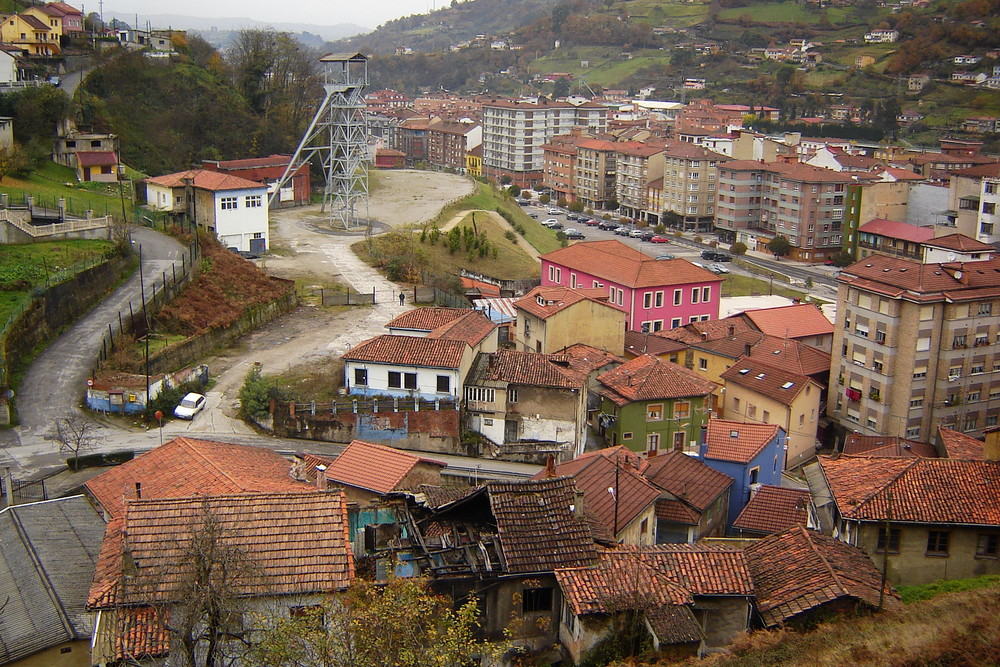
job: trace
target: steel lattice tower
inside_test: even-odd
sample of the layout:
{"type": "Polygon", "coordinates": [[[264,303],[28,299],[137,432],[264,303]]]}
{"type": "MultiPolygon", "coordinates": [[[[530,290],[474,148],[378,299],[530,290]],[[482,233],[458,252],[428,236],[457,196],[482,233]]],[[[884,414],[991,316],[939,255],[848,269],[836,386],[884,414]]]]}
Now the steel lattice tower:
{"type": "Polygon", "coordinates": [[[368,165],[370,158],[364,91],[368,83],[367,57],[359,53],[349,54],[329,54],[319,59],[324,68],[324,83],[325,97],[283,175],[271,196],[272,205],[280,190],[302,166],[310,164],[318,156],[325,177],[322,210],[329,213],[331,227],[338,223],[346,229],[368,224],[368,165]]]}

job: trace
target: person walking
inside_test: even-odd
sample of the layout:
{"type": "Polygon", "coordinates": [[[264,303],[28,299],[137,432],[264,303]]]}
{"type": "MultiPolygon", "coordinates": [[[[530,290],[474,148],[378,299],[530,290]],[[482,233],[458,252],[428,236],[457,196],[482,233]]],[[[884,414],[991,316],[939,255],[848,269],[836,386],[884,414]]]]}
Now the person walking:
{"type": "Polygon", "coordinates": [[[401,307],[404,306],[405,298],[405,294],[401,291],[400,290],[399,297],[399,303],[401,307]]]}

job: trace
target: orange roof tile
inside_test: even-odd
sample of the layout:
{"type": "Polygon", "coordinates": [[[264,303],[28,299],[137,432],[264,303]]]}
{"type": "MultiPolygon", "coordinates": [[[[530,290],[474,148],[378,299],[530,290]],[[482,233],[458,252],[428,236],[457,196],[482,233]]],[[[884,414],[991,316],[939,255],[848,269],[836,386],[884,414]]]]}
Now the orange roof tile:
{"type": "Polygon", "coordinates": [[[802,390],[809,384],[819,385],[807,376],[763,362],[757,357],[743,357],[720,375],[720,379],[730,382],[790,406],[802,390]]]}
{"type": "Polygon", "coordinates": [[[833,334],[833,325],[814,304],[803,303],[794,305],[744,311],[743,315],[749,319],[761,332],[782,338],[800,338],[810,336],[833,334]]]}
{"type": "Polygon", "coordinates": [[[109,517],[117,518],[123,515],[125,498],[135,499],[137,495],[136,485],[140,483],[142,499],[154,499],[246,493],[308,492],[314,489],[307,484],[293,480],[289,475],[290,463],[271,449],[178,437],[102,474],[87,482],[85,486],[109,517]]]}
{"type": "Polygon", "coordinates": [[[792,338],[784,338],[767,335],[752,347],[750,357],[759,359],[773,365],[779,365],[802,375],[811,376],[829,372],[831,367],[831,355],[824,351],[802,343],[792,338]]]}
{"type": "Polygon", "coordinates": [[[807,527],[808,519],[808,506],[812,499],[809,490],[766,485],[760,485],[756,492],[752,494],[750,500],[733,523],[734,527],[744,531],[768,535],[796,526],[807,527]]]}
{"type": "Polygon", "coordinates": [[[427,307],[413,309],[403,313],[385,324],[386,329],[400,329],[427,332],[428,333],[465,315],[471,311],[465,308],[427,307]]]}
{"type": "Polygon", "coordinates": [[[697,374],[683,367],[647,354],[631,360],[612,370],[599,376],[598,380],[606,389],[601,393],[614,403],[621,405],[636,401],[706,396],[714,391],[716,385],[697,374]]]}
{"type": "Polygon", "coordinates": [[[699,460],[680,451],[674,450],[649,459],[642,473],[647,480],[701,513],[717,500],[720,495],[728,491],[733,482],[732,478],[711,468],[699,460]]]}
{"type": "Polygon", "coordinates": [[[469,346],[466,341],[399,335],[380,335],[362,342],[341,356],[344,360],[410,366],[456,369],[460,367],[464,353],[469,346]]]}
{"type": "Polygon", "coordinates": [[[688,344],[692,344],[715,340],[730,336],[735,336],[747,331],[756,331],[753,325],[741,316],[737,315],[718,320],[691,323],[673,329],[657,332],[651,335],[688,344]]]}
{"type": "Polygon", "coordinates": [[[934,238],[934,227],[924,227],[904,222],[894,221],[886,219],[876,218],[860,226],[857,232],[873,234],[895,239],[900,239],[917,243],[924,243],[934,238]]]}
{"type": "Polygon", "coordinates": [[[994,246],[977,240],[962,234],[957,233],[935,238],[924,242],[924,245],[936,248],[940,248],[948,250],[953,250],[964,253],[973,253],[978,252],[995,253],[996,249],[994,246]]]}
{"type": "MultiPolygon", "coordinates": [[[[757,607],[765,626],[772,627],[829,602],[843,598],[853,598],[873,607],[878,605],[881,588],[881,574],[861,549],[801,527],[794,527],[765,538],[746,548],[744,552],[755,587],[757,607]]],[[[885,597],[885,605],[890,609],[902,606],[897,597],[890,589],[885,597]]]]}
{"type": "Polygon", "coordinates": [[[901,258],[878,255],[871,255],[842,270],[837,280],[844,283],[880,293],[897,296],[907,293],[914,298],[925,300],[956,300],[981,298],[987,294],[982,289],[994,290],[1000,280],[1000,256],[985,260],[969,262],[956,262],[945,264],[923,264],[901,258]],[[955,278],[956,271],[962,272],[962,278],[955,278]]]}
{"type": "Polygon", "coordinates": [[[463,341],[472,346],[478,345],[496,329],[497,325],[479,311],[472,310],[455,319],[436,328],[427,334],[426,339],[442,339],[463,341]]]}
{"type": "Polygon", "coordinates": [[[639,547],[638,551],[643,558],[671,580],[682,586],[696,596],[752,596],[754,591],[752,578],[746,564],[743,551],[723,546],[712,547],[696,544],[659,544],[639,547]]]}
{"type": "Polygon", "coordinates": [[[688,345],[678,341],[669,339],[652,334],[646,334],[639,331],[625,331],[624,348],[626,353],[634,358],[643,354],[650,354],[656,356],[665,356],[686,349],[688,345]]]}
{"type": "Polygon", "coordinates": [[[223,172],[199,169],[195,169],[156,177],[147,178],[145,182],[169,188],[185,187],[185,179],[192,179],[193,186],[200,189],[212,191],[240,190],[249,189],[266,189],[268,185],[259,183],[223,172]]]}
{"type": "Polygon", "coordinates": [[[710,419],[705,436],[706,458],[743,463],[750,462],[772,441],[777,437],[781,429],[778,425],[745,423],[721,419],[710,419]]]}
{"type": "Polygon", "coordinates": [[[561,286],[538,286],[514,302],[515,307],[525,311],[541,319],[546,319],[561,312],[572,305],[588,300],[625,313],[625,309],[610,303],[608,292],[601,288],[572,288],[561,286]]]}
{"type": "Polygon", "coordinates": [[[570,269],[583,272],[633,288],[721,282],[722,278],[683,259],[667,260],[657,260],[616,240],[575,243],[541,256],[542,259],[570,269]]]}
{"type": "Polygon", "coordinates": [[[347,485],[383,494],[399,489],[401,483],[417,464],[423,463],[446,467],[446,463],[424,458],[402,450],[354,439],[335,460],[329,464],[325,472],[328,481],[347,485]]]}
{"type": "Polygon", "coordinates": [[[937,450],[931,445],[910,440],[895,436],[867,436],[856,433],[852,433],[847,436],[842,453],[848,455],[884,456],[913,457],[937,457],[937,450]]]}
{"type": "Polygon", "coordinates": [[[634,552],[603,552],[597,564],[586,567],[557,569],[555,574],[566,601],[576,615],[605,614],[629,609],[644,610],[660,606],[694,604],[693,596],[684,587],[672,581],[634,552]]]}
{"type": "Polygon", "coordinates": [[[490,355],[485,379],[519,385],[526,385],[573,389],[582,389],[587,377],[571,367],[569,358],[564,355],[545,354],[510,350],[501,350],[490,355]]]}
{"type": "Polygon", "coordinates": [[[561,356],[567,357],[570,368],[587,376],[594,371],[609,365],[624,363],[624,359],[619,356],[583,343],[577,343],[557,352],[561,356]]]}
{"type": "Polygon", "coordinates": [[[984,442],[945,426],[939,426],[938,431],[939,437],[945,448],[947,458],[954,459],[983,460],[984,456],[984,442]]]}

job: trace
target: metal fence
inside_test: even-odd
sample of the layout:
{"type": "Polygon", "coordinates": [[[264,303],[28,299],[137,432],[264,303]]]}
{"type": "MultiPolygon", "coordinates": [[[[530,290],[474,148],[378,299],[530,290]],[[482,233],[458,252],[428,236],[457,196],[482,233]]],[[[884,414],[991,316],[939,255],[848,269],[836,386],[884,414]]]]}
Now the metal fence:
{"type": "Polygon", "coordinates": [[[44,480],[28,481],[0,477],[0,497],[4,498],[3,503],[5,505],[11,504],[16,505],[47,500],[47,492],[45,487],[44,480]],[[10,483],[10,493],[8,496],[8,480],[10,483]]]}
{"type": "Polygon", "coordinates": [[[383,290],[379,291],[373,288],[371,292],[359,292],[349,289],[345,292],[340,290],[324,289],[313,290],[313,295],[318,296],[323,306],[362,305],[372,305],[376,303],[391,303],[399,299],[401,293],[404,297],[404,303],[417,304],[435,304],[463,308],[469,308],[470,304],[464,297],[446,292],[436,287],[420,286],[407,288],[397,291],[383,290]]]}
{"type": "Polygon", "coordinates": [[[386,397],[378,398],[373,397],[362,399],[345,398],[330,402],[288,403],[287,411],[295,416],[306,415],[331,415],[351,413],[361,413],[368,414],[394,412],[407,412],[453,410],[458,409],[458,403],[452,399],[430,400],[415,398],[386,397]]]}

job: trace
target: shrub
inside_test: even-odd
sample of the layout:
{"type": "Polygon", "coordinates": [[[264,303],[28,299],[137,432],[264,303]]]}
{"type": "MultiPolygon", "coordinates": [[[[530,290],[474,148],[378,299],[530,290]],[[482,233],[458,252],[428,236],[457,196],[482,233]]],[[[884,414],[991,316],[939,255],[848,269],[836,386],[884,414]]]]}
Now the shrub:
{"type": "Polygon", "coordinates": [[[517,243],[517,236],[514,230],[507,230],[504,234],[505,238],[509,241],[513,243],[517,243]]]}
{"type": "Polygon", "coordinates": [[[701,235],[696,235],[693,240],[694,240],[695,243],[699,243],[699,244],[703,242],[703,237],[699,236],[701,235]]]}
{"type": "Polygon", "coordinates": [[[736,242],[731,245],[730,250],[731,253],[736,256],[741,256],[745,255],[749,248],[742,242],[736,242]]]}
{"type": "Polygon", "coordinates": [[[274,378],[262,376],[260,367],[256,366],[249,371],[239,392],[240,408],[240,414],[245,418],[260,418],[268,414],[271,400],[284,401],[290,400],[291,396],[279,386],[274,378]]]}

